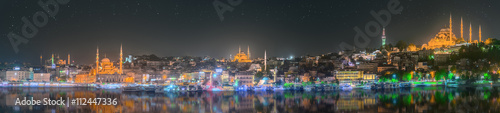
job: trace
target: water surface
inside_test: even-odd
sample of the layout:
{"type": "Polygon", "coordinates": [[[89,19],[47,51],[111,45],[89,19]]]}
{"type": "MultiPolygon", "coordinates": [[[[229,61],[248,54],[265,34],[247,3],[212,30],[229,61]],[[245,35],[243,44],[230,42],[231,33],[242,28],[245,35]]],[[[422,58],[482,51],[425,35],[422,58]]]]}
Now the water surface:
{"type": "Polygon", "coordinates": [[[319,112],[444,112],[500,112],[500,101],[498,87],[461,88],[427,87],[419,87],[410,89],[374,90],[331,91],[329,92],[298,92],[292,91],[270,92],[201,92],[167,93],[160,94],[152,92],[125,92],[110,90],[99,90],[92,88],[0,88],[0,112],[14,113],[23,112],[69,113],[88,113],[86,112],[109,113],[164,112],[169,113],[187,112],[193,113],[221,113],[236,112],[241,113],[250,112],[285,112],[296,113],[319,112]],[[12,105],[16,98],[23,98],[25,97],[39,99],[48,98],[52,99],[82,98],[117,98],[117,105],[94,105],[78,106],[74,105],[64,106],[48,106],[40,105],[28,106],[12,105]]]}

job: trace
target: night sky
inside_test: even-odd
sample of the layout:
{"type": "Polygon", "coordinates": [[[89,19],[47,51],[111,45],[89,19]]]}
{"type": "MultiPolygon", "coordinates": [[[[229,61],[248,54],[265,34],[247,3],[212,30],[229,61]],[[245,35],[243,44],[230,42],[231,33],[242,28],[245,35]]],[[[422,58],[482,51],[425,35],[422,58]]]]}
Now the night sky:
{"type": "MultiPolygon", "coordinates": [[[[154,54],[161,56],[209,56],[219,58],[223,57],[228,58],[230,54],[236,54],[239,44],[244,52],[249,45],[253,58],[262,57],[266,49],[269,56],[287,57],[291,56],[312,55],[338,51],[341,41],[353,45],[353,38],[357,33],[352,29],[357,26],[363,29],[367,22],[376,20],[370,14],[370,10],[377,11],[387,8],[388,0],[245,0],[237,6],[231,6],[235,10],[224,12],[224,21],[221,21],[213,4],[214,0],[72,0],[64,5],[59,5],[59,11],[55,18],[49,17],[48,22],[45,26],[38,28],[38,33],[25,44],[18,45],[20,51],[16,54],[7,36],[11,32],[22,36],[21,29],[24,23],[21,18],[25,17],[31,21],[34,14],[38,11],[44,11],[35,0],[1,0],[0,5],[0,62],[31,62],[38,65],[40,54],[45,58],[49,58],[51,53],[60,54],[61,58],[66,58],[69,52],[76,64],[89,64],[95,61],[96,46],[99,46],[102,59],[106,55],[112,60],[118,60],[120,46],[122,42],[125,55],[131,54],[135,55],[154,54]]],[[[454,32],[459,38],[460,17],[463,17],[465,26],[464,37],[468,40],[469,21],[473,26],[473,39],[477,38],[478,24],[482,24],[483,40],[489,37],[494,38],[500,38],[500,23],[499,7],[500,1],[496,0],[400,0],[403,11],[398,15],[391,15],[392,20],[386,28],[388,43],[395,44],[398,40],[402,40],[420,45],[429,41],[443,27],[449,23],[449,13],[453,14],[454,32]]],[[[369,47],[379,47],[381,42],[379,36],[371,38],[369,47]]],[[[223,3],[228,4],[227,0],[218,0],[223,3]]]]}

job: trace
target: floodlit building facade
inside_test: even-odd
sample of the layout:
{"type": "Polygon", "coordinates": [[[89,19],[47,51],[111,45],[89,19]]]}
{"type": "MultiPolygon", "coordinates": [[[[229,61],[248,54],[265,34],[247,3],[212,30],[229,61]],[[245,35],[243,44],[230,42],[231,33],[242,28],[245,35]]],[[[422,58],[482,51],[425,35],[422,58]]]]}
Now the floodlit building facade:
{"type": "Polygon", "coordinates": [[[50,82],[50,78],[51,74],[49,73],[34,73],[33,76],[33,80],[31,81],[36,82],[50,82]]]}
{"type": "Polygon", "coordinates": [[[24,81],[28,79],[29,77],[29,72],[27,71],[6,71],[6,75],[5,79],[8,81],[21,81],[25,80],[24,81]]]}

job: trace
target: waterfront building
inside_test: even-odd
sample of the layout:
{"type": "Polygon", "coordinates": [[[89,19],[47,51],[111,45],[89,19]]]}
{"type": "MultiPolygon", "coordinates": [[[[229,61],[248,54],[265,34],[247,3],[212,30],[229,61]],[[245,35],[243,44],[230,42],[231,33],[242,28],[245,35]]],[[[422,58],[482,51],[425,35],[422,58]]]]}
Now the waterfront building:
{"type": "Polygon", "coordinates": [[[335,74],[336,78],[341,84],[344,83],[350,84],[357,83],[358,83],[358,80],[362,80],[363,78],[363,71],[336,71],[335,74]]]}
{"type": "Polygon", "coordinates": [[[50,78],[51,74],[49,73],[33,73],[33,80],[31,81],[36,82],[50,82],[50,78]]]}
{"type": "Polygon", "coordinates": [[[251,72],[239,72],[235,74],[235,78],[238,79],[238,86],[246,85],[247,86],[253,86],[254,84],[254,74],[251,72]]]}
{"type": "Polygon", "coordinates": [[[2,70],[0,70],[0,81],[1,81],[5,80],[6,76],[6,71],[2,70]]]}
{"type": "Polygon", "coordinates": [[[4,78],[8,81],[23,81],[28,79],[29,77],[29,71],[6,71],[6,78],[4,78]]]}
{"type": "Polygon", "coordinates": [[[429,65],[428,67],[427,62],[418,62],[415,68],[417,69],[415,70],[422,69],[420,70],[425,70],[425,71],[429,70],[429,65]]]}
{"type": "Polygon", "coordinates": [[[75,78],[74,82],[77,83],[95,83],[96,81],[96,76],[91,74],[77,74],[75,77],[75,78]]]}
{"type": "Polygon", "coordinates": [[[362,80],[364,82],[376,82],[377,75],[373,73],[365,73],[367,74],[363,74],[362,77],[363,77],[362,80]]]}
{"type": "Polygon", "coordinates": [[[356,65],[358,70],[366,71],[371,72],[376,72],[377,70],[378,63],[374,62],[360,62],[358,63],[360,64],[356,65]]]}

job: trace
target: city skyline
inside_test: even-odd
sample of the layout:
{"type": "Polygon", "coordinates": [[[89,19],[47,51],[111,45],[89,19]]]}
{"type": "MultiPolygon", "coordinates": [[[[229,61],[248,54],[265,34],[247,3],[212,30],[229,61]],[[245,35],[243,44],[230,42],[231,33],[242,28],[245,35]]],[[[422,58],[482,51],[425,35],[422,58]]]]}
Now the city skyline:
{"type": "MultiPolygon", "coordinates": [[[[339,51],[340,41],[353,45],[352,39],[357,33],[351,28],[358,27],[363,28],[364,23],[374,20],[369,11],[377,11],[384,8],[388,1],[380,2],[370,1],[357,4],[351,1],[332,1],[320,3],[304,2],[287,3],[263,1],[245,1],[234,7],[233,11],[224,13],[225,20],[221,21],[211,1],[199,2],[188,4],[192,2],[178,2],[170,4],[174,10],[162,8],[156,4],[166,4],[170,1],[160,3],[146,2],[125,2],[120,6],[113,2],[81,1],[72,1],[65,5],[61,5],[56,19],[50,18],[46,26],[39,29],[38,34],[30,39],[29,43],[19,45],[19,54],[14,52],[7,36],[10,31],[18,33],[23,25],[20,17],[30,17],[35,12],[41,10],[36,3],[25,1],[5,1],[17,3],[16,5],[2,7],[13,9],[24,9],[18,13],[10,12],[4,13],[12,16],[0,18],[4,26],[0,26],[0,33],[2,37],[0,52],[5,53],[0,58],[0,62],[10,62],[15,61],[36,63],[40,55],[46,58],[52,53],[71,54],[73,59],[81,64],[90,64],[93,58],[91,54],[95,46],[100,46],[103,54],[108,53],[110,59],[118,59],[118,54],[114,54],[120,44],[124,43],[124,54],[142,55],[147,54],[155,54],[159,56],[211,56],[217,58],[228,58],[231,54],[235,55],[237,46],[251,46],[253,58],[262,57],[266,49],[269,56],[283,57],[320,54],[339,51]],[[109,6],[112,8],[101,8],[96,6],[109,6]],[[343,11],[352,8],[357,10],[343,11]],[[123,7],[134,7],[128,9],[123,7]]],[[[458,22],[461,16],[465,23],[472,23],[473,39],[477,38],[478,29],[481,24],[483,41],[488,38],[497,38],[498,34],[495,27],[498,16],[492,15],[497,7],[490,5],[497,1],[476,2],[466,1],[400,1],[403,8],[402,14],[392,15],[392,20],[386,28],[387,38],[387,43],[395,44],[399,40],[421,45],[430,40],[439,30],[448,24],[449,13],[453,14],[453,29],[459,29],[458,22]],[[414,9],[420,6],[426,6],[432,8],[414,9]]],[[[381,43],[380,34],[371,38],[368,48],[378,48],[381,43]]],[[[468,39],[467,32],[463,38],[468,39]]],[[[467,31],[469,26],[464,26],[467,31]]],[[[454,30],[456,35],[458,30],[454,30]]]]}

